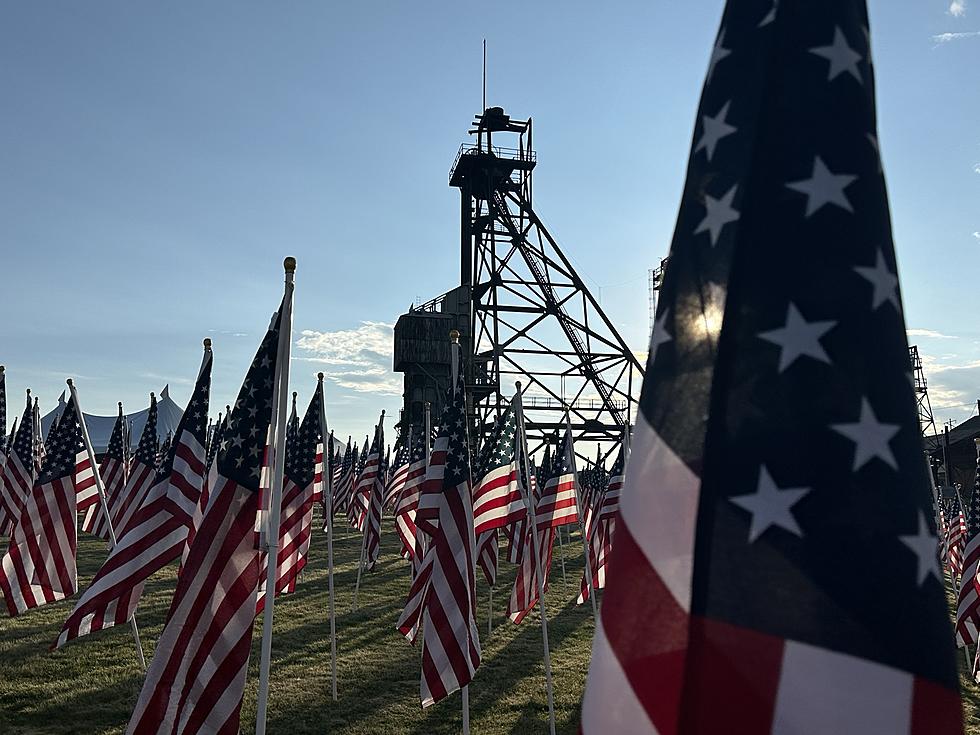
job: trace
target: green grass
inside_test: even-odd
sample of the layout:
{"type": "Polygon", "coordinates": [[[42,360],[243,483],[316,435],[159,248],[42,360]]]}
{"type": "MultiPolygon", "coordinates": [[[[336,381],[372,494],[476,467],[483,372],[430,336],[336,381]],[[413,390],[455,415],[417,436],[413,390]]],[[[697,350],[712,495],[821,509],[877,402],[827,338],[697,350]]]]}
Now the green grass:
{"type": "MultiPolygon", "coordinates": [[[[458,733],[462,724],[458,693],[423,711],[419,702],[419,652],[394,629],[410,583],[408,564],[397,556],[397,539],[386,518],[381,555],[376,571],[362,578],[358,611],[351,611],[360,539],[335,525],[338,701],[330,699],[330,656],[325,533],[315,532],[310,561],[294,594],[278,598],[275,609],[268,728],[269,735],[317,733],[458,733]]],[[[77,640],[58,651],[48,651],[77,598],[45,606],[14,619],[0,616],[0,734],[17,735],[44,733],[116,734],[124,731],[142,682],[129,626],[115,627],[77,640]]],[[[478,605],[483,661],[470,688],[471,727],[474,733],[546,732],[547,716],[539,619],[535,612],[517,627],[505,618],[505,607],[515,569],[503,560],[493,603],[493,633],[487,636],[488,588],[478,574],[478,605]]],[[[557,549],[550,590],[547,596],[558,733],[576,733],[594,626],[589,605],[575,606],[574,598],[582,568],[581,542],[565,549],[568,585],[564,589],[557,549]]],[[[172,565],[151,577],[136,615],[148,660],[159,637],[174,587],[176,567],[172,565]]],[[[258,655],[262,618],[256,620],[250,668],[242,709],[242,733],[255,732],[258,655]]],[[[106,556],[105,544],[82,533],[78,553],[79,583],[84,589],[106,556]]]]}
{"type": "MultiPolygon", "coordinates": [[[[423,711],[419,704],[419,652],[394,630],[409,584],[408,564],[398,557],[396,539],[387,522],[378,569],[362,579],[358,611],[351,611],[360,539],[335,526],[336,596],[338,644],[338,702],[330,697],[325,533],[315,533],[309,563],[295,594],[280,598],[276,604],[268,733],[295,735],[331,733],[458,733],[461,727],[459,694],[423,711]]],[[[49,605],[14,619],[0,617],[0,734],[13,735],[68,733],[99,735],[123,732],[142,683],[129,626],[114,628],[75,641],[59,651],[48,651],[74,601],[49,605]]],[[[494,629],[487,637],[488,590],[479,575],[479,617],[484,660],[470,689],[471,724],[473,733],[546,732],[547,715],[538,615],[534,613],[516,627],[503,614],[515,570],[503,560],[493,605],[494,629]]],[[[581,545],[575,541],[565,548],[568,585],[564,588],[557,550],[547,599],[558,733],[577,733],[580,703],[588,664],[593,626],[590,607],[573,604],[582,564],[581,545]]],[[[173,591],[176,569],[172,565],[151,578],[137,614],[147,657],[151,656],[173,591]]],[[[959,655],[967,732],[980,733],[980,694],[961,651],[959,655]]],[[[257,619],[250,670],[242,710],[242,733],[254,732],[258,654],[262,618],[257,619]]],[[[86,586],[106,555],[105,544],[82,534],[79,550],[79,582],[86,586]]]]}

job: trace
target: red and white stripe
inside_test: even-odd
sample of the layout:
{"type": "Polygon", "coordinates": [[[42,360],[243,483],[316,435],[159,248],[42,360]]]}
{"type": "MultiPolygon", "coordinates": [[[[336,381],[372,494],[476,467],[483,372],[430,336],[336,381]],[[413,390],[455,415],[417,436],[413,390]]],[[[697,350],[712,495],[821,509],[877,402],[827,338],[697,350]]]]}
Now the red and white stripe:
{"type": "Polygon", "coordinates": [[[421,488],[426,476],[426,459],[424,458],[409,464],[405,483],[396,505],[395,514],[395,526],[402,545],[401,553],[404,558],[418,561],[416,557],[419,549],[419,543],[416,520],[421,488]]]}
{"type": "Polygon", "coordinates": [[[519,485],[517,461],[516,457],[509,465],[493,468],[480,480],[474,492],[474,508],[475,532],[478,537],[488,531],[504,527],[526,517],[526,508],[519,485]]]}
{"type": "Polygon", "coordinates": [[[139,508],[134,511],[126,525],[117,529],[117,542],[64,624],[54,647],[59,648],[75,638],[110,627],[127,623],[134,615],[146,582],[152,574],[180,557],[188,537],[188,531],[205,483],[206,450],[189,430],[179,434],[172,471],[167,479],[153,485],[139,508]]]}
{"type": "Polygon", "coordinates": [[[11,448],[0,479],[0,535],[11,535],[12,531],[20,517],[22,507],[32,490],[34,474],[33,475],[32,459],[23,460],[15,449],[11,448]]]}
{"type": "Polygon", "coordinates": [[[218,475],[197,536],[208,541],[193,544],[178,582],[167,623],[161,636],[126,733],[130,735],[173,733],[238,733],[242,697],[251,646],[260,568],[255,528],[260,494],[218,475]]]}
{"type": "Polygon", "coordinates": [[[410,462],[404,462],[393,469],[385,491],[384,508],[392,511],[396,508],[400,496],[408,480],[410,469],[410,462]]]}
{"type": "MultiPolygon", "coordinates": [[[[596,500],[596,507],[588,509],[585,526],[589,541],[590,567],[593,573],[592,589],[604,589],[605,585],[607,564],[612,548],[612,540],[619,512],[619,501],[623,480],[623,475],[615,475],[610,478],[607,486],[596,500]]],[[[586,573],[583,571],[577,603],[582,604],[589,599],[590,591],[586,573]]]]}
{"type": "Polygon", "coordinates": [[[313,491],[313,502],[323,502],[323,488],[324,456],[324,441],[319,441],[316,446],[313,491]]]}
{"type": "Polygon", "coordinates": [[[957,512],[949,522],[945,539],[946,554],[949,571],[954,582],[962,575],[964,567],[964,547],[967,530],[966,521],[962,507],[959,507],[957,512]]]}
{"type": "MultiPolygon", "coordinates": [[[[112,514],[112,508],[118,504],[118,499],[126,484],[125,461],[107,455],[100,465],[99,471],[105,490],[107,503],[110,509],[110,517],[112,514]]],[[[101,502],[97,502],[88,507],[82,522],[82,530],[104,539],[109,539],[108,526],[101,502]]]]}
{"type": "Polygon", "coordinates": [[[570,472],[550,478],[546,481],[537,505],[536,516],[538,529],[555,528],[564,525],[577,523],[579,519],[576,498],[576,485],[574,472],[570,472]]]}
{"type": "Polygon", "coordinates": [[[77,587],[76,552],[77,545],[76,516],[76,492],[70,475],[34,486],[21,507],[19,517],[13,531],[8,549],[0,562],[0,585],[9,615],[14,616],[36,607],[63,599],[75,593],[77,587]]]}
{"type": "Polygon", "coordinates": [[[74,482],[76,497],[77,511],[81,513],[100,503],[98,490],[92,465],[89,459],[87,451],[83,449],[77,452],[75,461],[74,482]]]}
{"type": "MultiPolygon", "coordinates": [[[[297,580],[307,561],[311,537],[314,500],[314,488],[317,484],[316,480],[304,488],[285,476],[280,516],[276,596],[295,592],[297,580]]],[[[256,612],[261,613],[264,608],[267,575],[264,570],[260,581],[256,612]]],[[[265,571],[267,560],[264,553],[261,566],[265,571]]]]}
{"type": "MultiPolygon", "coordinates": [[[[521,548],[521,556],[507,608],[507,614],[513,623],[519,624],[538,603],[538,593],[535,554],[531,545],[533,539],[530,526],[525,524],[525,536],[521,548]]],[[[556,528],[546,527],[537,529],[538,546],[541,562],[544,591],[548,589],[554,541],[556,528]]]]}

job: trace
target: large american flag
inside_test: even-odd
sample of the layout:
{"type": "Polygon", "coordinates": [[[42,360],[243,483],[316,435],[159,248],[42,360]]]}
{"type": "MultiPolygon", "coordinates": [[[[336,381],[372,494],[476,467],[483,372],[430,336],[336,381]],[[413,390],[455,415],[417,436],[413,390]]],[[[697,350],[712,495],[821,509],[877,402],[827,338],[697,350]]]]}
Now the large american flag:
{"type": "Polygon", "coordinates": [[[25,410],[8,453],[0,484],[0,535],[9,535],[20,516],[20,510],[25,500],[31,492],[36,471],[36,444],[34,426],[34,416],[30,393],[28,390],[25,410]]]}
{"type": "Polygon", "coordinates": [[[364,533],[364,562],[366,571],[373,571],[380,553],[382,510],[385,487],[383,476],[381,450],[384,444],[383,425],[379,423],[354,491],[354,505],[357,513],[356,527],[364,533]]]}
{"type": "MultiPolygon", "coordinates": [[[[593,500],[588,509],[585,527],[588,540],[589,566],[593,576],[591,588],[596,590],[605,588],[607,562],[612,548],[612,540],[619,508],[619,496],[623,481],[625,447],[621,449],[610,473],[605,488],[594,493],[593,500]]],[[[583,571],[577,603],[581,604],[588,600],[590,592],[586,571],[583,571]]]]}
{"type": "Polygon", "coordinates": [[[508,406],[501,418],[492,438],[491,446],[484,465],[478,469],[481,475],[474,490],[474,509],[475,531],[478,537],[486,532],[504,527],[526,516],[526,508],[520,489],[518,478],[518,453],[515,449],[516,443],[516,419],[513,409],[508,406]]]}
{"type": "Polygon", "coordinates": [[[9,615],[14,616],[28,610],[71,596],[77,589],[77,575],[75,558],[77,545],[76,494],[74,480],[78,448],[82,441],[82,434],[71,398],[56,431],[50,435],[46,462],[20,509],[7,551],[0,562],[0,585],[9,615]]]}
{"type": "Polygon", "coordinates": [[[567,428],[559,451],[555,454],[549,476],[543,487],[536,511],[538,528],[556,528],[563,525],[578,523],[579,519],[577,501],[575,466],[572,432],[567,428]]]}
{"type": "MultiPolygon", "coordinates": [[[[123,413],[122,403],[118,403],[118,417],[112,430],[106,452],[99,467],[99,472],[102,479],[108,507],[112,508],[126,483],[126,451],[124,438],[125,434],[126,418],[123,413]]],[[[86,510],[81,527],[83,531],[105,539],[109,538],[107,518],[103,509],[102,502],[91,504],[86,510]]]]}
{"type": "Polygon", "coordinates": [[[427,443],[423,432],[419,432],[414,439],[405,482],[397,502],[394,515],[396,530],[400,539],[402,556],[413,563],[413,573],[417,573],[421,558],[421,550],[415,522],[422,484],[426,477],[427,443]]]}
{"type": "Polygon", "coordinates": [[[978,575],[978,564],[980,564],[980,440],[977,440],[977,466],[974,486],[970,499],[970,508],[964,553],[963,574],[961,578],[957,601],[956,628],[957,641],[960,646],[977,643],[980,629],[980,575],[978,575]]]}
{"type": "Polygon", "coordinates": [[[159,641],[126,733],[237,733],[252,636],[260,571],[257,523],[264,451],[270,435],[273,386],[277,381],[277,356],[283,302],[252,363],[233,408],[210,478],[207,506],[179,577],[168,620],[159,641]]]}
{"type": "Polygon", "coordinates": [[[428,542],[420,573],[416,575],[410,590],[408,602],[399,621],[399,630],[413,641],[420,622],[424,619],[422,665],[420,691],[422,707],[427,707],[468,685],[482,660],[476,618],[476,593],[474,559],[475,543],[463,381],[461,376],[449,391],[423,486],[416,520],[419,532],[425,534],[428,542]]]}
{"type": "Polygon", "coordinates": [[[746,732],[751,733],[961,733],[963,727],[953,642],[936,552],[929,485],[912,386],[884,180],[878,150],[867,10],[863,1],[734,0],[726,6],[705,82],[677,224],[658,306],[599,624],[596,630],[580,725],[584,733],[746,732]]]}
{"type": "MultiPolygon", "coordinates": [[[[287,436],[278,542],[276,595],[295,592],[298,576],[307,563],[313,520],[315,469],[315,453],[320,440],[321,391],[314,392],[301,424],[287,436]]],[[[262,573],[257,612],[264,610],[266,574],[262,573]]],[[[263,558],[263,567],[268,562],[263,558]]]]}
{"type": "Polygon", "coordinates": [[[68,617],[53,647],[58,648],[75,638],[110,627],[127,623],[134,615],[146,582],[152,574],[180,557],[204,486],[206,457],[204,442],[207,423],[212,366],[212,350],[206,349],[204,359],[189,402],[179,422],[169,451],[157,473],[153,485],[126,525],[116,530],[117,543],[68,617]]]}

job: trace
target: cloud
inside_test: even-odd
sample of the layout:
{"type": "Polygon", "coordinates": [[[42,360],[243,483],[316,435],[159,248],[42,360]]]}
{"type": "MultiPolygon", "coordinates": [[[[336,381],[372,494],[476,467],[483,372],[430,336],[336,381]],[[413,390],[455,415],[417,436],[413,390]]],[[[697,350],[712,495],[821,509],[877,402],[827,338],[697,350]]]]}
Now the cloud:
{"type": "Polygon", "coordinates": [[[953,41],[968,38],[980,36],[980,31],[974,31],[970,32],[948,32],[932,36],[932,41],[938,44],[944,44],[953,41]]]}
{"type": "Polygon", "coordinates": [[[958,336],[944,334],[934,330],[917,328],[916,328],[906,330],[909,337],[922,337],[938,339],[958,339],[958,336]]]}
{"type": "Polygon", "coordinates": [[[956,17],[962,17],[966,12],[966,0],[952,0],[947,11],[949,15],[956,17]]]}
{"type": "Polygon", "coordinates": [[[980,231],[974,231],[972,234],[975,239],[980,240],[980,231]]]}
{"type": "Polygon", "coordinates": [[[974,172],[980,174],[980,163],[978,163],[974,165],[974,172]]]}
{"type": "Polygon", "coordinates": [[[362,322],[361,326],[355,329],[324,332],[304,329],[296,343],[297,349],[308,354],[293,359],[321,364],[326,378],[338,386],[360,393],[400,396],[403,390],[402,378],[390,370],[393,348],[393,325],[381,322],[362,322]]]}

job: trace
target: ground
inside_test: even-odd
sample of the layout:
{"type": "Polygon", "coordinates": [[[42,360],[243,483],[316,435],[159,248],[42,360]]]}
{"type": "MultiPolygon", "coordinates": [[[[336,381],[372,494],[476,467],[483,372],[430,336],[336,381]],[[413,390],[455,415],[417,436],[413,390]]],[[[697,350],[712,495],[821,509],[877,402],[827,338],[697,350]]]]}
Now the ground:
{"type": "MultiPolygon", "coordinates": [[[[360,539],[335,525],[338,702],[331,701],[328,603],[325,534],[315,533],[309,563],[294,594],[278,598],[275,609],[268,735],[412,733],[459,733],[461,725],[461,702],[458,694],[422,711],[419,700],[419,652],[394,629],[410,583],[408,564],[397,556],[397,537],[386,521],[378,570],[363,577],[356,612],[352,608],[360,539]]],[[[121,625],[77,640],[57,651],[48,651],[77,597],[10,619],[0,614],[0,734],[9,735],[55,734],[114,735],[124,731],[142,682],[130,627],[121,625]]],[[[505,617],[505,604],[514,575],[514,566],[503,561],[493,600],[493,631],[487,636],[489,590],[480,576],[478,605],[483,661],[469,690],[472,733],[547,732],[547,714],[539,618],[536,612],[516,626],[505,617]]],[[[573,603],[582,568],[581,542],[567,549],[567,586],[563,586],[557,549],[548,600],[557,732],[576,734],[593,630],[591,607],[573,603]]],[[[136,615],[148,660],[159,637],[173,590],[176,570],[172,564],[151,578],[136,615]]],[[[242,712],[242,733],[254,732],[261,621],[257,619],[242,712]]],[[[79,540],[78,567],[80,588],[86,586],[107,554],[104,543],[82,533],[79,540]]]]}
{"type": "MultiPolygon", "coordinates": [[[[396,555],[396,537],[386,526],[378,569],[362,579],[358,611],[352,610],[359,539],[335,525],[337,572],[335,576],[338,643],[338,702],[331,702],[329,680],[328,608],[325,534],[315,533],[310,562],[295,594],[280,598],[276,603],[268,735],[413,733],[417,735],[460,732],[459,694],[423,711],[419,703],[419,652],[394,630],[409,585],[408,565],[396,555]]],[[[0,617],[0,733],[7,735],[67,734],[106,735],[123,732],[142,682],[129,626],[117,627],[75,641],[59,651],[48,651],[74,601],[49,605],[14,619],[0,617]]],[[[517,627],[505,619],[504,608],[514,574],[513,566],[501,561],[501,573],[493,603],[493,632],[487,636],[488,590],[479,578],[479,609],[483,662],[470,688],[471,724],[474,734],[548,732],[539,620],[536,612],[517,627]]],[[[567,585],[563,585],[557,552],[548,599],[549,629],[554,674],[557,733],[576,733],[593,629],[590,606],[575,606],[574,595],[581,573],[581,547],[574,539],[566,549],[567,585]]],[[[172,565],[153,576],[137,613],[144,650],[149,658],[158,638],[174,586],[175,569],[172,565]]],[[[257,620],[250,668],[242,712],[242,733],[254,732],[258,653],[262,619],[257,620]]],[[[105,557],[105,543],[82,534],[78,557],[80,585],[86,585],[105,557]]],[[[980,733],[980,694],[960,653],[967,732],[980,733]]]]}

